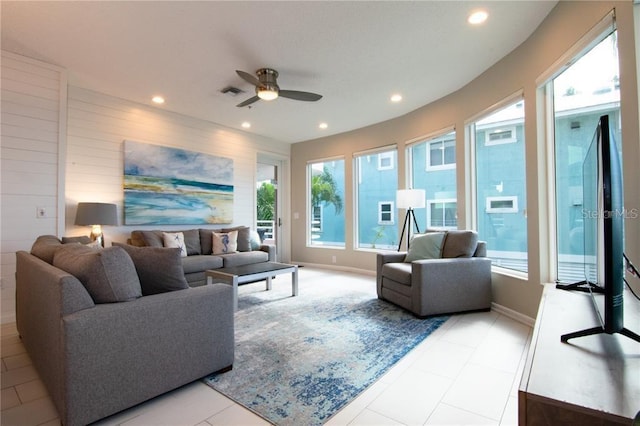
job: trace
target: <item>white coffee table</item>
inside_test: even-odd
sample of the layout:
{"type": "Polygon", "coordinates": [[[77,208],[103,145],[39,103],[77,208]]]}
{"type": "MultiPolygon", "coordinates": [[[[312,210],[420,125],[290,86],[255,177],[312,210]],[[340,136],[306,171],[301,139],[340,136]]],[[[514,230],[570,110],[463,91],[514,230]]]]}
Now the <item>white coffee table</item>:
{"type": "Polygon", "coordinates": [[[294,265],[275,262],[263,262],[260,263],[209,270],[205,270],[205,276],[208,284],[219,282],[225,283],[233,286],[234,298],[234,310],[237,310],[238,304],[238,286],[244,284],[266,280],[266,290],[271,290],[272,286],[272,277],[282,274],[292,273],[292,296],[298,296],[298,266],[294,265]]]}

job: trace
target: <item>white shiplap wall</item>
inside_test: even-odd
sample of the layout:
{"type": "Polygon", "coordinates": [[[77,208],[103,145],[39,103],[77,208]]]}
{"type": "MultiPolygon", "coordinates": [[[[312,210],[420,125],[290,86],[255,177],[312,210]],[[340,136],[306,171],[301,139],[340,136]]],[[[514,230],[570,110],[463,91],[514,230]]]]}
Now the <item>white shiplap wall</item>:
{"type": "Polygon", "coordinates": [[[255,220],[255,187],[256,165],[258,154],[268,153],[289,158],[290,145],[232,129],[210,122],[170,112],[163,109],[136,103],[81,88],[70,86],[68,92],[68,119],[66,173],[66,235],[87,235],[90,229],[74,226],[76,203],[83,201],[109,202],[117,204],[120,217],[118,227],[106,227],[104,231],[107,245],[112,241],[125,242],[132,229],[189,229],[195,226],[123,226],[123,142],[127,140],[179,148],[234,159],[234,225],[252,225],[255,220]]]}
{"type": "MultiPolygon", "coordinates": [[[[15,321],[15,251],[29,250],[37,235],[50,234],[61,236],[88,235],[90,229],[74,225],[76,206],[79,201],[111,202],[118,205],[121,225],[123,221],[123,141],[129,140],[174,147],[230,158],[234,161],[234,225],[253,225],[255,218],[255,188],[256,162],[259,155],[281,159],[285,168],[289,168],[290,145],[158,108],[67,85],[66,71],[61,68],[2,51],[1,192],[0,240],[1,246],[1,323],[15,321]],[[37,207],[46,207],[46,218],[36,218],[37,207]]],[[[105,228],[107,246],[113,241],[124,242],[132,230],[146,227],[119,226],[105,228]]],[[[147,229],[187,229],[195,226],[153,227],[147,229]]],[[[280,183],[284,192],[288,191],[289,181],[280,183]]]]}
{"type": "Polygon", "coordinates": [[[58,234],[63,225],[63,219],[59,214],[64,198],[57,195],[64,190],[64,184],[60,178],[63,172],[62,156],[65,150],[66,100],[66,72],[58,67],[3,51],[1,69],[1,162],[1,233],[0,238],[1,250],[1,319],[3,323],[15,320],[15,252],[19,250],[29,250],[35,238],[43,234],[58,234]],[[45,217],[38,218],[36,212],[38,207],[45,208],[45,217]]]}

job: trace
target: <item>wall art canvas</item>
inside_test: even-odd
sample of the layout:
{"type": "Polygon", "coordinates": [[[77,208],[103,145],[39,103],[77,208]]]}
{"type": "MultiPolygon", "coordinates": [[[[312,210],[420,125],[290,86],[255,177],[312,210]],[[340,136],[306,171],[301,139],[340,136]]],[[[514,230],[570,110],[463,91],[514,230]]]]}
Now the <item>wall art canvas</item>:
{"type": "Polygon", "coordinates": [[[233,183],[233,163],[232,159],[179,149],[125,140],[124,145],[124,201],[125,225],[210,224],[227,224],[233,221],[234,188],[233,183]]]}

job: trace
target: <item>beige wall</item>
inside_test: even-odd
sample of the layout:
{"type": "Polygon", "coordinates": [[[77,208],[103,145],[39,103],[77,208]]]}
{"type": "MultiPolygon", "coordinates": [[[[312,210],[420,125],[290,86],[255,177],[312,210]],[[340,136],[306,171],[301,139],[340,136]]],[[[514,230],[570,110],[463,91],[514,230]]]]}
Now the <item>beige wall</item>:
{"type": "MultiPolygon", "coordinates": [[[[335,255],[337,267],[375,270],[375,252],[354,249],[353,206],[353,188],[347,184],[345,193],[346,249],[306,247],[306,165],[308,161],[341,156],[345,158],[347,183],[351,181],[353,153],[396,143],[398,150],[398,179],[402,186],[405,181],[404,155],[407,142],[454,125],[457,131],[458,187],[458,216],[461,227],[470,227],[468,178],[469,158],[464,137],[464,127],[468,120],[506,98],[521,92],[525,99],[525,134],[526,138],[529,272],[528,277],[516,277],[498,273],[493,274],[494,302],[531,318],[535,318],[542,289],[541,282],[549,281],[553,275],[549,262],[552,240],[549,235],[547,176],[547,149],[544,132],[540,131],[538,89],[537,79],[543,74],[612,9],[616,8],[619,39],[621,75],[623,152],[626,164],[638,164],[640,157],[636,69],[632,3],[628,2],[570,2],[559,3],[531,37],[514,51],[459,91],[399,118],[344,134],[293,144],[291,152],[292,191],[291,196],[293,262],[331,265],[335,255]]],[[[625,167],[625,200],[627,209],[640,207],[640,189],[634,183],[640,182],[640,171],[635,167],[625,167]]],[[[640,220],[628,220],[626,251],[634,256],[636,264],[640,264],[640,220]]]]}

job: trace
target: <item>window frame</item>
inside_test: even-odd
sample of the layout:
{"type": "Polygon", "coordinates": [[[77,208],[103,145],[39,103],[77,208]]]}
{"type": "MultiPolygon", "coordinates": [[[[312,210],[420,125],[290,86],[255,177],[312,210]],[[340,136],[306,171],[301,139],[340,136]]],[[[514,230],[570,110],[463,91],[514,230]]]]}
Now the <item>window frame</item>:
{"type": "Polygon", "coordinates": [[[490,214],[503,213],[518,213],[518,196],[487,196],[485,199],[485,211],[490,214]],[[512,207],[492,207],[490,203],[495,201],[512,201],[512,207]]]}
{"type": "Polygon", "coordinates": [[[382,152],[377,154],[377,170],[393,170],[394,168],[394,162],[393,153],[392,151],[388,151],[386,152],[382,152]],[[390,164],[387,166],[383,165],[383,160],[388,160],[390,164]]]}
{"type": "Polygon", "coordinates": [[[507,126],[505,127],[489,129],[484,130],[485,134],[485,140],[484,142],[485,146],[491,146],[507,144],[512,143],[516,143],[517,141],[516,126],[507,126]],[[498,131],[507,132],[508,130],[511,134],[511,137],[503,139],[491,140],[491,134],[498,131]]]}

